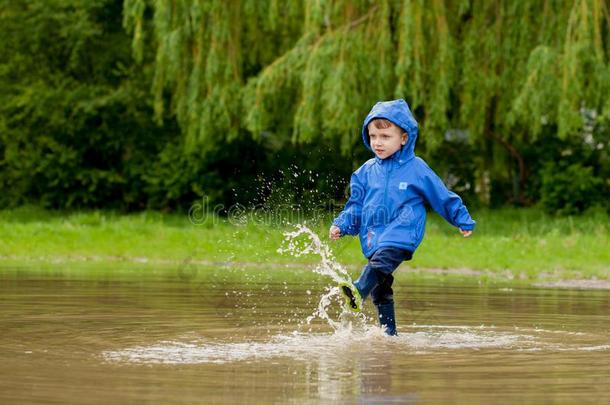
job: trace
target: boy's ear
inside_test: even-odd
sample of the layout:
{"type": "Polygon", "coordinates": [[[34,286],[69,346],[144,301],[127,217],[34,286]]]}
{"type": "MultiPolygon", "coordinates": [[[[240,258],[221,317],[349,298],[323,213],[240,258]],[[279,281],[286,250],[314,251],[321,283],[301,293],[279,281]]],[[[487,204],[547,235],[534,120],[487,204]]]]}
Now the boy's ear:
{"type": "Polygon", "coordinates": [[[408,140],[408,135],[406,132],[402,134],[402,144],[403,146],[406,145],[406,144],[408,140]]]}

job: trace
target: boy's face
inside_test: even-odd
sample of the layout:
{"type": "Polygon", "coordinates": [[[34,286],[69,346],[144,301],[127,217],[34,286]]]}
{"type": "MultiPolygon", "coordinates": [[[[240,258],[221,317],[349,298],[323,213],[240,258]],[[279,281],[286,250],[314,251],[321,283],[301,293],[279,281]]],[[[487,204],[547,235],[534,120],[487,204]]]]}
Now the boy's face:
{"type": "Polygon", "coordinates": [[[389,128],[379,129],[369,123],[368,129],[370,140],[370,145],[377,157],[381,159],[386,159],[402,148],[402,146],[406,144],[408,137],[406,133],[399,127],[392,124],[389,128]]]}

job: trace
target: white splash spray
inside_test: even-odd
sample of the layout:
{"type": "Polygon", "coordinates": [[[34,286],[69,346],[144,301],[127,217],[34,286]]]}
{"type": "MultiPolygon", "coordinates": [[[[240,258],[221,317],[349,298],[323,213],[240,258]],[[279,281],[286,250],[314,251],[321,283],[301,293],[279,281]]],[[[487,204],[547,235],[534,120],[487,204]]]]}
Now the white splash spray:
{"type": "Polygon", "coordinates": [[[338,263],[332,254],[328,245],[320,240],[319,236],[305,225],[298,224],[295,231],[289,231],[284,233],[285,238],[284,240],[285,248],[278,248],[278,253],[284,254],[288,253],[295,257],[298,257],[309,254],[320,255],[321,261],[314,270],[317,273],[331,277],[336,283],[351,282],[351,279],[345,268],[338,263]],[[303,234],[309,241],[303,242],[301,237],[303,234]]]}
{"type": "MultiPolygon", "coordinates": [[[[321,240],[319,236],[305,225],[297,224],[295,231],[288,231],[284,233],[285,238],[283,243],[284,247],[280,247],[277,251],[281,254],[289,254],[296,257],[312,254],[320,257],[320,262],[314,269],[315,272],[321,275],[330,277],[336,284],[343,283],[352,283],[351,278],[347,271],[336,259],[330,250],[329,246],[321,240]]],[[[340,292],[338,287],[333,286],[327,288],[326,292],[321,296],[317,308],[311,316],[306,319],[308,325],[316,317],[326,321],[336,331],[352,328],[352,321],[358,321],[362,323],[366,323],[366,316],[363,314],[354,315],[343,306],[343,310],[339,317],[340,321],[336,321],[331,318],[328,313],[328,309],[334,300],[340,301],[340,292]]]]}

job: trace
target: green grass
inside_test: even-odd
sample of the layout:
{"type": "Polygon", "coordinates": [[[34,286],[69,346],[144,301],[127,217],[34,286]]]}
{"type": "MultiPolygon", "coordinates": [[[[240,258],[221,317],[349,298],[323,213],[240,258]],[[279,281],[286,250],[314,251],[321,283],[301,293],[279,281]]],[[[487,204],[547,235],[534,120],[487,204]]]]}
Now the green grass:
{"type": "MultiPolygon", "coordinates": [[[[277,253],[277,249],[282,245],[284,231],[293,229],[291,225],[269,224],[251,220],[240,226],[233,225],[225,219],[215,218],[198,227],[190,223],[186,215],[146,212],[128,215],[102,211],[76,212],[54,212],[31,207],[0,211],[0,267],[93,262],[102,264],[131,262],[149,266],[170,266],[194,260],[203,266],[235,261],[237,266],[277,269],[287,265],[319,262],[319,257],[309,256],[297,258],[277,253]]],[[[518,279],[534,279],[547,275],[556,278],[591,278],[610,279],[610,218],[606,212],[593,211],[577,217],[553,218],[535,209],[503,209],[472,212],[478,224],[472,238],[465,238],[436,214],[429,215],[425,239],[412,260],[403,266],[414,268],[471,269],[518,279]]],[[[356,238],[347,237],[329,245],[340,262],[355,271],[365,263],[356,238]]],[[[325,239],[331,216],[309,221],[310,227],[325,239]]]]}

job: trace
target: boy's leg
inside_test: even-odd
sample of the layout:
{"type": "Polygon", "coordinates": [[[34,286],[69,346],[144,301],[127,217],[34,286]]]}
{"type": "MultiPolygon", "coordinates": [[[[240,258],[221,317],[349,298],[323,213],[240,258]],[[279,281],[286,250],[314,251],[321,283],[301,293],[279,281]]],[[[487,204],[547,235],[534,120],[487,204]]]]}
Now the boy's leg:
{"type": "Polygon", "coordinates": [[[394,279],[392,275],[388,275],[371,293],[372,300],[377,309],[380,325],[388,335],[396,335],[396,326],[394,305],[392,285],[394,279]]]}
{"type": "Polygon", "coordinates": [[[381,248],[374,253],[358,279],[354,284],[364,301],[376,286],[383,282],[403,261],[412,259],[412,252],[405,250],[391,247],[389,248],[381,248]]]}
{"type": "Polygon", "coordinates": [[[371,292],[376,287],[386,279],[399,266],[402,261],[411,259],[412,253],[406,250],[390,247],[388,248],[381,248],[374,253],[369,262],[364,268],[359,278],[352,284],[341,284],[340,288],[346,299],[346,301],[353,311],[359,312],[361,310],[362,302],[371,292]]]}

